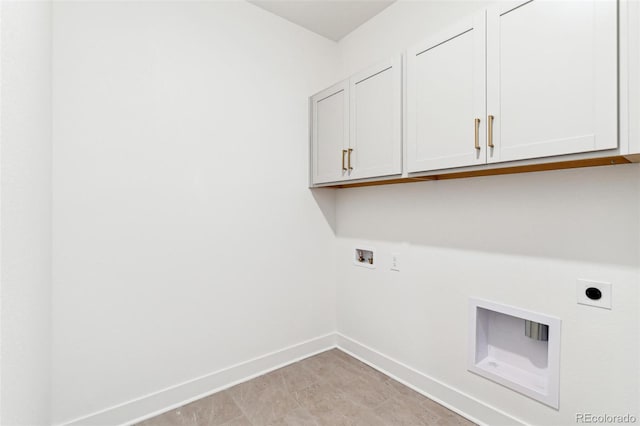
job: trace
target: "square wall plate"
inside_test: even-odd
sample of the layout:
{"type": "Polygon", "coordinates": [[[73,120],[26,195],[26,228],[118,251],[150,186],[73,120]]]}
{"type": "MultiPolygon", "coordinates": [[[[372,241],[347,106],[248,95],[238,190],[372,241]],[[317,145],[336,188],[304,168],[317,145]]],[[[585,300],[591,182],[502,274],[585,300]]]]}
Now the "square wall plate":
{"type": "Polygon", "coordinates": [[[484,300],[471,298],[469,302],[469,331],[468,370],[556,409],[559,407],[559,373],[561,320],[554,317],[510,306],[484,300]],[[537,340],[525,335],[525,320],[548,326],[548,335],[543,336],[548,340],[537,340]]]}

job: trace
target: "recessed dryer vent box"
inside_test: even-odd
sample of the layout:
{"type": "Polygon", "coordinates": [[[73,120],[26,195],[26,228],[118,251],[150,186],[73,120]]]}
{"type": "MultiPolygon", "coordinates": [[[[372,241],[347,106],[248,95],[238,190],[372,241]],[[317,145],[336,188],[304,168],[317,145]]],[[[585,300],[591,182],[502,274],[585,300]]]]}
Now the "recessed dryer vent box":
{"type": "Polygon", "coordinates": [[[559,405],[559,371],[561,319],[509,306],[478,299],[470,299],[469,310],[469,335],[468,370],[552,407],[558,409],[559,405]]]}
{"type": "Polygon", "coordinates": [[[374,254],[375,250],[370,247],[359,247],[354,247],[354,257],[353,261],[354,265],[360,266],[372,269],[375,269],[376,261],[374,254]]]}

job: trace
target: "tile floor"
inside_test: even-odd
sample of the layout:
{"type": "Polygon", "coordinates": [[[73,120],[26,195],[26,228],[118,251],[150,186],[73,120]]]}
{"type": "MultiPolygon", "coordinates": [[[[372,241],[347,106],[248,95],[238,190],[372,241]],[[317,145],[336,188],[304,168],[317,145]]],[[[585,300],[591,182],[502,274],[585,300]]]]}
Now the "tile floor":
{"type": "Polygon", "coordinates": [[[317,355],[251,380],[143,422],[138,426],[260,426],[264,425],[319,426],[359,425],[366,426],[388,425],[392,426],[411,425],[474,425],[469,421],[339,350],[335,349],[317,355]]]}

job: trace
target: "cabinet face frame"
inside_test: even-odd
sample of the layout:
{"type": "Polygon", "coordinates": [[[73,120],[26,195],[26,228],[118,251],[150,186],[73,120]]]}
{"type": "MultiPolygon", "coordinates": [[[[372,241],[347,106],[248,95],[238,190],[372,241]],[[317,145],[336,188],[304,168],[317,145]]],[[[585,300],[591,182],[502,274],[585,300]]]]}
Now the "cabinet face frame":
{"type": "Polygon", "coordinates": [[[351,151],[351,161],[354,169],[349,172],[349,179],[356,179],[402,174],[402,57],[398,55],[356,74],[349,79],[349,87],[350,107],[349,111],[350,119],[349,123],[350,130],[349,147],[351,151]],[[389,163],[363,168],[359,159],[360,153],[367,148],[358,147],[357,121],[358,113],[357,85],[379,76],[384,73],[390,73],[391,83],[391,104],[391,139],[382,143],[388,144],[391,157],[389,163]]]}
{"type": "MultiPolygon", "coordinates": [[[[407,171],[410,173],[486,164],[486,158],[486,14],[485,10],[473,16],[463,20],[434,36],[408,49],[406,53],[407,71],[406,97],[407,119],[407,171]],[[473,117],[468,117],[468,151],[458,153],[451,155],[418,159],[419,142],[418,137],[418,56],[424,54],[433,49],[442,49],[447,47],[447,43],[454,42],[459,38],[466,35],[471,32],[473,48],[471,60],[472,66],[472,103],[473,117]],[[477,146],[475,135],[475,125],[478,129],[477,146]],[[480,119],[479,124],[475,124],[474,119],[480,119]]],[[[439,98],[431,101],[437,103],[439,98]]],[[[446,144],[446,139],[441,142],[446,144]]]]}
{"type": "MultiPolygon", "coordinates": [[[[501,103],[502,84],[501,77],[501,18],[509,13],[521,13],[528,8],[540,3],[552,4],[554,1],[541,2],[537,0],[521,1],[520,2],[504,1],[487,10],[487,114],[494,116],[492,138],[494,148],[488,148],[487,163],[521,160],[618,148],[618,67],[617,63],[618,41],[617,19],[618,15],[617,2],[613,0],[589,0],[594,10],[594,24],[593,109],[593,119],[594,125],[592,134],[578,134],[567,137],[549,139],[507,148],[503,142],[501,103]]],[[[529,117],[541,126],[545,126],[545,119],[557,119],[553,117],[529,117]]],[[[573,111],[566,111],[567,115],[573,111]]]]}
{"type": "Polygon", "coordinates": [[[633,0],[621,0],[620,5],[620,84],[620,146],[621,154],[640,154],[640,2],[633,0]]]}
{"type": "Polygon", "coordinates": [[[346,158],[342,150],[347,150],[349,146],[349,88],[348,79],[330,87],[311,97],[311,118],[312,122],[311,149],[312,184],[316,184],[332,182],[338,182],[348,178],[348,173],[341,169],[341,155],[346,158]],[[318,104],[323,101],[342,92],[343,100],[343,124],[342,141],[336,144],[342,146],[340,150],[336,150],[335,157],[335,173],[331,173],[320,175],[318,162],[320,161],[320,151],[322,147],[318,138],[318,104]]]}

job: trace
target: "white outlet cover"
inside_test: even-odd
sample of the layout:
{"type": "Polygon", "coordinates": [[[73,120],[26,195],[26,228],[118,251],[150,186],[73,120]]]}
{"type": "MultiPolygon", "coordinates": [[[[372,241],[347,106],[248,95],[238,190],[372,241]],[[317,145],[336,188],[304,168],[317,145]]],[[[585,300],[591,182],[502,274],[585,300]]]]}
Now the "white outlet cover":
{"type": "Polygon", "coordinates": [[[605,282],[601,282],[583,279],[578,279],[576,288],[577,294],[577,303],[579,304],[597,307],[607,309],[612,309],[612,287],[611,283],[605,282]],[[591,287],[594,287],[600,290],[602,295],[600,299],[594,300],[587,297],[586,290],[591,287]]]}
{"type": "Polygon", "coordinates": [[[391,263],[390,270],[399,272],[400,270],[400,254],[398,253],[392,253],[391,256],[391,263]]]}

